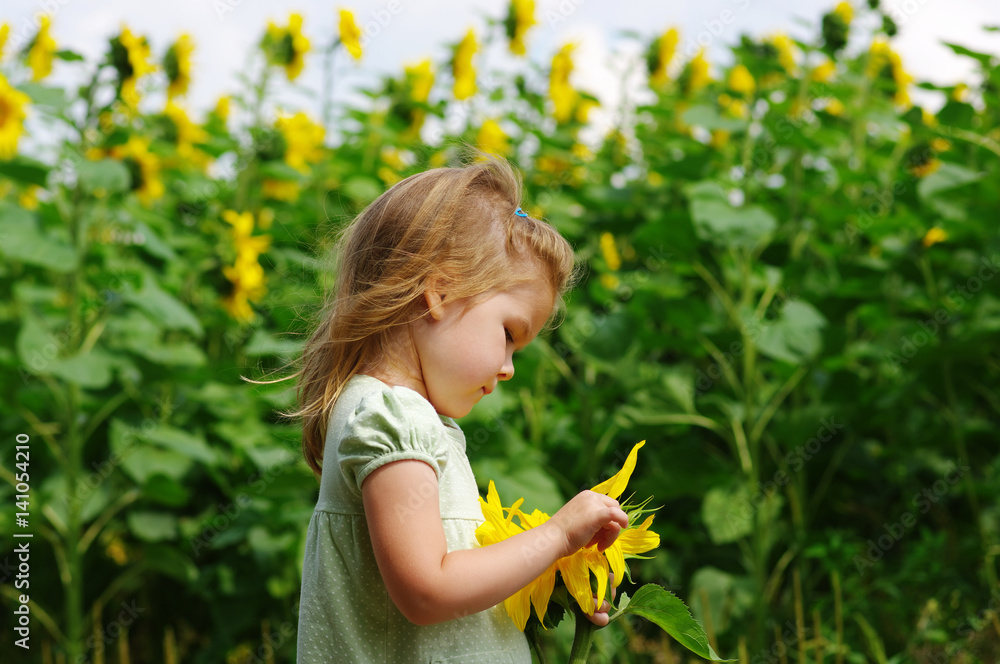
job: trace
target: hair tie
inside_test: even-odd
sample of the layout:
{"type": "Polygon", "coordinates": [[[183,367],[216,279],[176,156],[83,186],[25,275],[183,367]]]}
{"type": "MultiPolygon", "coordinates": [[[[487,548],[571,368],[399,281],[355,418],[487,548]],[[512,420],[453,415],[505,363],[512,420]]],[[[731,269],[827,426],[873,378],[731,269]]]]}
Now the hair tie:
{"type": "Polygon", "coordinates": [[[517,208],[514,213],[516,216],[523,217],[528,217],[529,215],[523,211],[521,207],[517,207],[517,208]]]}

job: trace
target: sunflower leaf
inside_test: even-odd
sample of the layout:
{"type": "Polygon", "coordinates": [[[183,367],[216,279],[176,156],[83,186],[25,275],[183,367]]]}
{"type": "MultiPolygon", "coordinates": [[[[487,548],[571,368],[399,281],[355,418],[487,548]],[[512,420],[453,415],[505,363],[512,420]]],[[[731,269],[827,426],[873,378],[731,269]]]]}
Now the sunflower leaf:
{"type": "Polygon", "coordinates": [[[692,617],[688,608],[679,598],[657,584],[646,584],[640,588],[628,602],[623,594],[622,602],[623,606],[610,620],[616,619],[623,615],[632,614],[646,618],[660,627],[679,643],[706,660],[727,662],[736,660],[720,658],[709,643],[705,632],[701,625],[692,617]]]}

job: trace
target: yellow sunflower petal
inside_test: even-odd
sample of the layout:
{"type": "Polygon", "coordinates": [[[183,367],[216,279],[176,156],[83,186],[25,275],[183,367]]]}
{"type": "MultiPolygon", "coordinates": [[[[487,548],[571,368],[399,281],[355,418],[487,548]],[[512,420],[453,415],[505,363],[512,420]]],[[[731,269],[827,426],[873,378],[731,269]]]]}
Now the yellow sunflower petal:
{"type": "Polygon", "coordinates": [[[626,487],[636,464],[638,451],[646,442],[642,441],[634,446],[630,452],[621,470],[612,477],[592,488],[592,491],[604,494],[615,499],[619,498],[626,487]]]}
{"type": "Polygon", "coordinates": [[[587,615],[592,615],[594,611],[589,569],[584,548],[575,553],[557,561],[557,565],[567,589],[587,615]]]}

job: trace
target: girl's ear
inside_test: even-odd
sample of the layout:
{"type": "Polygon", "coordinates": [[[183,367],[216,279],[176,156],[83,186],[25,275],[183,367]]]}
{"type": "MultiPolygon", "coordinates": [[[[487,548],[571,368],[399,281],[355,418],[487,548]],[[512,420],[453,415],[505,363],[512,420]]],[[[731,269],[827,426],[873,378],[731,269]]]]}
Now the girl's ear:
{"type": "Polygon", "coordinates": [[[441,283],[437,280],[428,280],[427,287],[424,293],[425,301],[427,305],[429,313],[432,319],[439,321],[443,316],[443,301],[445,298],[444,294],[439,290],[441,283]]]}
{"type": "Polygon", "coordinates": [[[427,289],[424,294],[430,316],[435,320],[441,320],[443,313],[443,301],[444,297],[438,291],[427,289]]]}

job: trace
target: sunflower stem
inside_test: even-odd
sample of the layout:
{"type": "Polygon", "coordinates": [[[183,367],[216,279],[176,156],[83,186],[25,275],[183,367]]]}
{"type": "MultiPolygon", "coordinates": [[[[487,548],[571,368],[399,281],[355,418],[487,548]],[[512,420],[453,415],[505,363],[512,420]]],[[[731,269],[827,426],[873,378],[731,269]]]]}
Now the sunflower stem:
{"type": "Polygon", "coordinates": [[[548,664],[542,646],[540,636],[538,630],[538,624],[532,621],[527,626],[525,632],[530,648],[534,653],[537,659],[538,664],[548,664]]]}
{"type": "Polygon", "coordinates": [[[575,616],[575,628],[574,639],[569,659],[569,664],[586,664],[588,655],[591,647],[596,627],[578,607],[574,607],[573,612],[575,616]]]}

